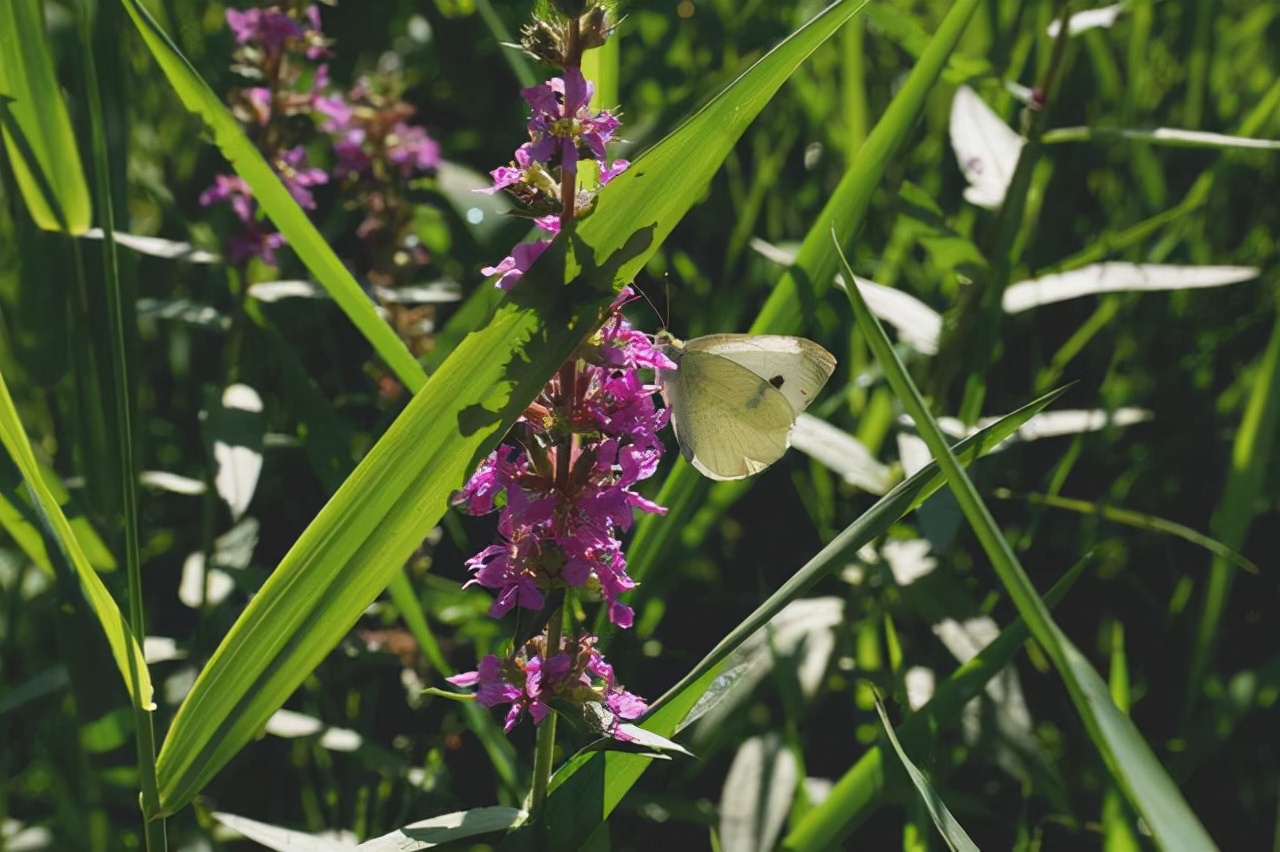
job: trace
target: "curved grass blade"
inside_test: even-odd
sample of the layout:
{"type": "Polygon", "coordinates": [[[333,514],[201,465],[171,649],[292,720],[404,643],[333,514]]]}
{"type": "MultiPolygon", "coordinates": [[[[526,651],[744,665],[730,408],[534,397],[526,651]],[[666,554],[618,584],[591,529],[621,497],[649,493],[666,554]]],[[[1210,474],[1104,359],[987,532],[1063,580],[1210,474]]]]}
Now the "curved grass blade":
{"type": "MultiPolygon", "coordinates": [[[[1210,522],[1210,530],[1228,546],[1241,546],[1258,512],[1258,497],[1264,493],[1269,481],[1267,475],[1275,450],[1280,422],[1280,315],[1278,315],[1266,350],[1260,359],[1257,373],[1232,449],[1231,463],[1223,496],[1210,522]]],[[[1184,715],[1190,713],[1199,699],[1218,640],[1235,574],[1226,560],[1218,556],[1211,567],[1189,673],[1184,715]]]]}
{"type": "Polygon", "coordinates": [[[154,710],[153,689],[140,644],[135,639],[117,605],[91,565],[58,502],[45,483],[4,379],[0,375],[0,440],[20,470],[34,507],[51,540],[56,544],[74,571],[88,601],[103,629],[134,705],[143,710],[154,710]],[[136,682],[131,674],[131,667],[136,675],[136,682]]]}
{"type": "MultiPolygon", "coordinates": [[[[657,702],[640,727],[667,738],[675,734],[722,671],[729,655],[793,601],[830,573],[839,570],[856,551],[885,532],[898,519],[919,505],[945,483],[936,464],[931,463],[896,487],[834,539],[753,612],[657,702]]],[[[612,753],[577,756],[565,764],[552,779],[547,816],[556,844],[565,848],[576,848],[609,814],[648,766],[647,758],[612,753]]],[[[1056,392],[1040,398],[958,444],[954,450],[965,462],[974,459],[1001,442],[1061,395],[1056,392]]]]}
{"type": "MultiPolygon", "coordinates": [[[[974,10],[981,4],[975,0],[960,0],[953,5],[923,54],[864,144],[807,235],[792,264],[786,270],[749,330],[754,333],[796,334],[804,331],[806,312],[828,291],[839,268],[829,242],[831,229],[835,227],[842,243],[847,245],[860,230],[873,193],[925,108],[926,98],[941,75],[974,10]]],[[[669,509],[666,515],[639,518],[628,556],[629,572],[641,585],[633,596],[633,603],[642,603],[647,592],[643,581],[682,528],[679,519],[687,519],[710,485],[683,458],[679,458],[655,500],[669,509]]],[[[736,487],[731,483],[717,487],[736,487]]]]}
{"type": "MultiPolygon", "coordinates": [[[[839,845],[879,807],[885,788],[885,768],[883,750],[875,745],[863,755],[834,786],[825,800],[811,809],[796,823],[780,846],[785,849],[824,849],[839,845]]],[[[1024,621],[1019,618],[1000,631],[1000,635],[973,658],[953,672],[924,706],[907,718],[897,731],[906,746],[923,751],[933,747],[939,729],[955,724],[966,704],[983,690],[988,682],[1002,671],[1021,650],[1029,634],[1024,621]]],[[[1087,556],[1066,572],[1045,595],[1045,602],[1052,607],[1061,601],[1079,578],[1087,562],[1087,556]]]]}
{"type": "MultiPolygon", "coordinates": [[[[1121,793],[1112,782],[1104,791],[1100,819],[1104,841],[1104,848],[1109,852],[1139,852],[1142,848],[1136,827],[1136,822],[1121,793]]],[[[1115,621],[1112,626],[1111,637],[1111,663],[1109,675],[1109,685],[1112,697],[1119,709],[1127,714],[1130,708],[1130,685],[1127,658],[1125,648],[1123,622],[1115,621]]]]}
{"type": "MultiPolygon", "coordinates": [[[[21,479],[19,470],[6,464],[0,465],[0,524],[38,569],[52,577],[55,572],[41,533],[37,515],[22,500],[11,500],[8,495],[17,492],[21,479]]],[[[45,464],[37,460],[41,476],[52,497],[68,516],[68,522],[89,564],[98,571],[113,571],[118,567],[115,557],[85,514],[52,470],[45,464]]]]}
{"type": "Polygon", "coordinates": [[[978,852],[978,848],[952,815],[925,776],[908,757],[897,737],[891,724],[881,698],[876,695],[876,709],[882,723],[887,738],[917,790],[937,829],[953,852],[978,852]]]}
{"type": "MultiPolygon", "coordinates": [[[[1030,503],[1077,512],[1086,515],[1095,515],[1111,521],[1136,528],[1175,536],[1202,547],[1221,559],[1253,574],[1260,573],[1256,564],[1224,543],[1184,525],[1162,518],[1138,512],[1081,500],[1046,494],[1030,493],[1020,496],[1030,503]]],[[[1015,494],[1005,489],[995,491],[995,497],[1003,499],[1015,499],[1015,494]]]]}
{"type": "MultiPolygon", "coordinates": [[[[137,496],[138,468],[135,450],[137,409],[130,345],[136,333],[135,295],[121,280],[115,239],[115,224],[104,114],[92,36],[93,20],[89,6],[80,6],[78,18],[80,41],[84,47],[82,66],[85,82],[85,94],[89,107],[96,202],[104,231],[102,258],[107,331],[110,340],[109,357],[112,407],[105,414],[106,429],[115,435],[115,447],[122,475],[119,485],[125,557],[129,621],[134,633],[145,636],[146,626],[143,597],[142,564],[137,496]]],[[[133,710],[135,749],[147,849],[165,847],[165,823],[151,818],[159,809],[155,770],[156,744],[153,721],[148,712],[135,706],[133,710]]],[[[132,663],[129,672],[131,693],[138,691],[147,670],[132,663]]]]}

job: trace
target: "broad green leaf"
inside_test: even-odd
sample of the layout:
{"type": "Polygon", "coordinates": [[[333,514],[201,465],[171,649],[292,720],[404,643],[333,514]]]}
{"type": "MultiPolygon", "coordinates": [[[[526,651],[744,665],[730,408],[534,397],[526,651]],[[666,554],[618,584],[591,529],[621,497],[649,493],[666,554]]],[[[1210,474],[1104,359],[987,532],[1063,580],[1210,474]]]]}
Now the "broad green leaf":
{"type": "Polygon", "coordinates": [[[39,0],[0,3],[0,102],[0,128],[20,192],[34,221],[41,229],[76,234],[83,233],[90,226],[91,208],[89,192],[68,110],[59,87],[44,28],[44,3],[39,0]]]}
{"type": "MultiPolygon", "coordinates": [[[[937,461],[947,475],[948,484],[1011,599],[1059,673],[1088,732],[1111,773],[1137,812],[1145,818],[1155,838],[1167,848],[1214,849],[1214,844],[1174,783],[1130,719],[1118,710],[1097,672],[1057,626],[969,478],[961,467],[875,316],[870,312],[856,287],[845,288],[856,318],[890,384],[937,461]]],[[[844,261],[846,280],[852,280],[852,271],[844,261]]]]}
{"type": "Polygon", "coordinates": [[[28,493],[50,539],[55,542],[74,571],[89,603],[103,628],[117,664],[136,707],[146,710],[154,710],[153,689],[140,644],[132,634],[116,603],[91,565],[58,502],[46,484],[15,408],[6,383],[0,375],[0,440],[20,470],[28,493]]]}
{"type": "Polygon", "coordinates": [[[389,325],[378,316],[373,305],[259,152],[241,129],[233,116],[156,23],[139,0],[121,0],[149,49],[185,106],[205,121],[225,158],[250,187],[256,200],[302,261],[406,386],[414,392],[421,387],[426,374],[389,325]]]}
{"type": "Polygon", "coordinates": [[[446,511],[449,498],[569,355],[602,322],[618,282],[630,281],[697,199],[741,133],[801,61],[857,9],[847,0],[830,9],[758,63],[723,94],[645,154],[601,192],[596,212],[560,237],[497,308],[488,325],[464,338],[297,541],[224,639],[179,710],[160,753],[157,767],[163,811],[171,812],[191,799],[258,731],[342,637],[446,511]]]}

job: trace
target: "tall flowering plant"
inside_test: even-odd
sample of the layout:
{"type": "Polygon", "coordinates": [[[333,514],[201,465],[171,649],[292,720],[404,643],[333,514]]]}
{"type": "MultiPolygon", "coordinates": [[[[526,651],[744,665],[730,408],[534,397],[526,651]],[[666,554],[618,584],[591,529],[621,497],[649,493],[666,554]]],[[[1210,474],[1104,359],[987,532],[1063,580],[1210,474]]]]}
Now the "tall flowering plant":
{"type": "MultiPolygon", "coordinates": [[[[533,637],[518,636],[508,654],[485,656],[476,670],[449,679],[456,685],[477,687],[476,699],[485,706],[509,705],[504,726],[509,731],[527,713],[539,727],[539,751],[554,734],[552,708],[581,717],[590,728],[620,740],[633,739],[625,723],[644,714],[646,702],[625,690],[596,646],[597,638],[566,614],[575,610],[557,603],[572,595],[603,600],[611,624],[631,628],[634,614],[621,597],[635,585],[628,575],[619,535],[631,526],[635,510],[660,514],[664,509],[633,490],[655,473],[664,447],[656,432],[667,423],[668,413],[654,404],[658,386],[642,377],[642,371],[675,368],[648,336],[631,328],[619,309],[630,294],[624,290],[604,326],[558,371],[518,420],[505,442],[481,464],[454,500],[472,514],[498,513],[498,540],[468,560],[472,581],[497,593],[489,614],[498,617],[518,608],[542,615],[529,620],[546,625],[533,637]]],[[[581,51],[603,43],[611,31],[603,8],[590,2],[584,11],[555,21],[539,21],[524,31],[523,46],[541,59],[561,68],[561,75],[522,92],[529,106],[528,141],[521,145],[508,165],[493,170],[491,192],[507,191],[547,237],[516,246],[508,257],[482,271],[509,290],[569,221],[592,213],[596,190],[627,167],[626,161],[607,159],[606,147],[620,124],[613,113],[591,109],[592,84],[581,75],[581,51]],[[599,181],[593,188],[583,180],[583,163],[591,163],[599,181]]]]}
{"type": "MultiPolygon", "coordinates": [[[[401,98],[402,84],[391,74],[361,76],[346,92],[332,85],[327,62],[334,42],[323,35],[318,6],[295,2],[225,12],[227,25],[236,43],[231,69],[247,84],[230,92],[230,108],[301,208],[311,213],[321,208],[320,192],[361,217],[354,231],[356,249],[345,259],[366,282],[412,350],[420,354],[430,342],[417,332],[431,309],[405,305],[393,297],[392,289],[412,283],[432,261],[417,235],[410,192],[412,182],[433,175],[441,162],[439,144],[421,127],[411,123],[417,110],[401,98]]],[[[228,206],[236,220],[225,243],[231,264],[242,268],[255,260],[276,268],[285,239],[261,214],[246,183],[236,175],[220,174],[199,198],[202,207],[228,206]]]]}

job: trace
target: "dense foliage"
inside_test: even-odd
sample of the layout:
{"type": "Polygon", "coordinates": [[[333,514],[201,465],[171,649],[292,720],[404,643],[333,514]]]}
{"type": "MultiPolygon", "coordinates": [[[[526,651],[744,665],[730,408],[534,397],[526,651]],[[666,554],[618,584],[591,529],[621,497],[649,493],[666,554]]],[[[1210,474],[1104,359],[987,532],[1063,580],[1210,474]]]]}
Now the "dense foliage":
{"type": "Polygon", "coordinates": [[[355,844],[438,815],[496,806],[477,842],[562,848],[964,848],[1017,849],[1277,848],[1280,792],[1280,495],[1276,448],[1280,401],[1280,7],[1264,2],[921,1],[610,4],[597,49],[548,63],[556,33],[596,2],[90,0],[0,0],[0,438],[0,849],[252,848],[233,816],[355,844]],[[804,335],[835,353],[840,366],[809,413],[842,431],[833,437],[802,424],[785,459],[749,480],[709,483],[681,459],[649,382],[665,358],[640,334],[668,322],[682,338],[728,331],[804,335]],[[921,437],[949,470],[912,385],[953,440],[990,425],[969,468],[986,520],[954,470],[940,488],[921,437]],[[842,285],[854,273],[895,292],[858,288],[888,327],[896,361],[842,285]],[[571,102],[580,144],[553,148],[555,111],[571,102]],[[559,496],[573,475],[583,526],[563,526],[559,496]],[[551,566],[553,579],[511,573],[507,555],[551,566]],[[616,293],[629,282],[671,315],[616,293]],[[576,650],[555,663],[563,623],[576,650]],[[511,153],[527,141],[545,170],[511,153]]]}

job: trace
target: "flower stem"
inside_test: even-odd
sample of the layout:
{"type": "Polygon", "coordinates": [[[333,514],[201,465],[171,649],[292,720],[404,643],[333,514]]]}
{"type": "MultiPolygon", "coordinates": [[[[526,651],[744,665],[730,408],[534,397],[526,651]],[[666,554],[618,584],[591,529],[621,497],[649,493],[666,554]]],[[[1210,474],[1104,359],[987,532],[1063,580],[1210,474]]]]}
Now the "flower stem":
{"type": "MultiPolygon", "coordinates": [[[[562,230],[575,219],[576,179],[576,170],[572,172],[566,167],[561,167],[561,209],[560,219],[562,230]]],[[[581,41],[579,19],[574,15],[569,22],[565,52],[566,60],[566,67],[578,68],[581,63],[581,41]]],[[[567,119],[572,117],[567,114],[568,108],[567,102],[561,109],[567,119]]]]}
{"type": "Polygon", "coordinates": [[[561,367],[559,373],[560,394],[563,407],[562,415],[564,419],[564,436],[558,443],[556,454],[555,480],[557,488],[567,493],[572,466],[572,455],[575,439],[573,428],[573,421],[577,380],[577,364],[576,357],[571,357],[561,367]]]}
{"type": "MultiPolygon", "coordinates": [[[[531,798],[531,810],[535,821],[539,826],[539,831],[545,831],[547,827],[543,821],[548,786],[553,764],[558,714],[552,710],[538,727],[535,751],[531,798]]],[[[563,624],[563,610],[558,608],[548,621],[546,649],[544,659],[550,659],[560,652],[563,624]]]]}

